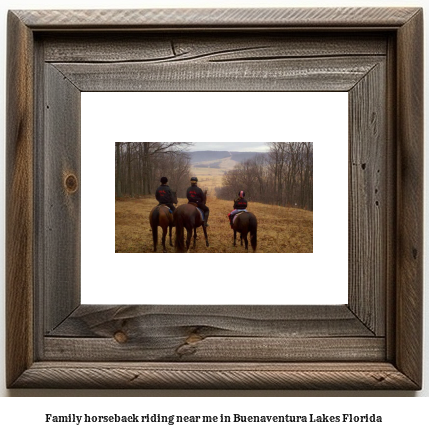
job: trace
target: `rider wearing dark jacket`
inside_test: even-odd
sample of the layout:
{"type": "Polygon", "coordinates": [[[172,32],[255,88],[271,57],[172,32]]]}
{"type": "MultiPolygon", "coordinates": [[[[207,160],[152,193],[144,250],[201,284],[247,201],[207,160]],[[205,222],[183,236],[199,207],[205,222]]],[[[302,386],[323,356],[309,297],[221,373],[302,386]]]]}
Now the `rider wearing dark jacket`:
{"type": "Polygon", "coordinates": [[[175,209],[175,207],[173,204],[174,199],[173,196],[171,189],[167,184],[168,180],[167,177],[161,177],[160,181],[161,185],[157,188],[155,195],[155,196],[159,203],[160,204],[168,206],[171,210],[173,213],[175,209]]]}
{"type": "Polygon", "coordinates": [[[238,194],[238,198],[234,200],[234,206],[233,204],[234,209],[228,216],[230,220],[231,228],[232,226],[232,222],[234,215],[235,215],[239,212],[247,209],[248,202],[247,201],[244,197],[245,197],[245,192],[241,190],[238,194]]]}
{"type": "Polygon", "coordinates": [[[209,214],[209,208],[205,204],[205,196],[202,190],[197,185],[198,180],[197,177],[191,177],[191,186],[187,190],[186,195],[189,203],[193,203],[197,204],[197,207],[203,211],[205,217],[204,224],[207,228],[208,224],[207,222],[209,214]]]}
{"type": "Polygon", "coordinates": [[[234,202],[234,204],[233,208],[236,209],[241,210],[246,209],[248,204],[246,199],[244,197],[245,194],[244,191],[240,191],[239,196],[234,202]]]}

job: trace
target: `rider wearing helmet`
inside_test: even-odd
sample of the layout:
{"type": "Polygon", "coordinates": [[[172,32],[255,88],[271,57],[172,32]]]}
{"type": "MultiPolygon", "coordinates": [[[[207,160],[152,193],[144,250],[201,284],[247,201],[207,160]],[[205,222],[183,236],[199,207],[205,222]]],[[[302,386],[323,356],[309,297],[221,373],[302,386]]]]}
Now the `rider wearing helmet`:
{"type": "Polygon", "coordinates": [[[238,194],[238,198],[234,200],[234,204],[233,207],[234,209],[228,216],[230,220],[231,227],[232,227],[232,223],[234,215],[235,215],[241,211],[246,211],[248,203],[246,199],[244,198],[245,196],[245,192],[241,190],[238,194]]]}
{"type": "Polygon", "coordinates": [[[209,208],[205,204],[205,195],[201,189],[197,185],[198,181],[197,177],[191,177],[190,182],[191,180],[191,186],[187,190],[186,195],[189,203],[193,203],[197,204],[197,207],[203,211],[205,216],[204,225],[206,227],[208,227],[209,208]]]}
{"type": "Polygon", "coordinates": [[[160,205],[165,205],[169,207],[172,212],[174,212],[175,208],[173,204],[173,200],[174,200],[172,192],[169,186],[167,185],[168,181],[167,177],[161,177],[160,181],[161,185],[157,188],[155,195],[155,196],[158,201],[160,205]]]}

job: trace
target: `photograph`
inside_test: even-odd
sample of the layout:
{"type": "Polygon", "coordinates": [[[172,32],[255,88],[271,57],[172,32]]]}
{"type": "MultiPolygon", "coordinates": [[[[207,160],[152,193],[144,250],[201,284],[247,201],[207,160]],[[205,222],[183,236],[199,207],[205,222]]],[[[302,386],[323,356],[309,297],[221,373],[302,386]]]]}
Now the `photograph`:
{"type": "Polygon", "coordinates": [[[313,253],[313,142],[115,142],[115,253],[175,252],[210,253],[237,253],[246,252],[273,253],[313,253]]]}

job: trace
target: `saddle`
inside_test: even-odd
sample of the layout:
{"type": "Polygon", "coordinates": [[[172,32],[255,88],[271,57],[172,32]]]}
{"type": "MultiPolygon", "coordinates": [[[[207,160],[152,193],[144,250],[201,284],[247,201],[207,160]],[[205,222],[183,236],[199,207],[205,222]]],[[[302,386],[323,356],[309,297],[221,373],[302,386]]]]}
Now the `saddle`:
{"type": "Polygon", "coordinates": [[[205,219],[205,216],[203,211],[197,207],[197,209],[199,212],[201,216],[202,221],[206,220],[205,219]]]}
{"type": "Polygon", "coordinates": [[[163,207],[167,208],[170,213],[174,213],[173,212],[167,205],[163,204],[158,204],[157,208],[163,207]]]}
{"type": "Polygon", "coordinates": [[[188,202],[188,204],[190,204],[196,207],[196,208],[199,212],[202,220],[203,221],[205,220],[205,216],[203,211],[199,208],[198,207],[196,203],[192,202],[188,202]]]}
{"type": "Polygon", "coordinates": [[[232,223],[234,223],[237,217],[242,214],[244,213],[248,213],[247,210],[243,210],[243,211],[236,213],[233,217],[232,223]]]}

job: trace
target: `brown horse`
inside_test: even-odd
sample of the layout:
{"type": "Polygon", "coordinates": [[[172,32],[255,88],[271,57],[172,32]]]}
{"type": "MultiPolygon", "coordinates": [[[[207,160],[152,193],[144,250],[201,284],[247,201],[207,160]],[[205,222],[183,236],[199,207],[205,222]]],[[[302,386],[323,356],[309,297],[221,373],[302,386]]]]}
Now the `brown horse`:
{"type": "Polygon", "coordinates": [[[232,227],[234,231],[234,248],[236,245],[236,236],[237,232],[240,233],[240,242],[243,246],[243,238],[245,242],[245,248],[247,252],[248,248],[248,241],[247,236],[250,232],[250,242],[254,253],[256,251],[257,243],[257,220],[254,214],[250,212],[245,212],[238,214],[233,222],[232,227]]]}
{"type": "MultiPolygon", "coordinates": [[[[150,225],[152,230],[153,242],[153,251],[156,252],[157,250],[158,234],[158,226],[162,228],[162,239],[163,253],[167,252],[165,244],[167,232],[167,227],[169,230],[169,238],[170,246],[173,246],[172,241],[172,229],[174,221],[173,220],[173,214],[169,211],[169,207],[165,205],[156,205],[151,211],[149,217],[150,225]]],[[[177,205],[177,197],[176,192],[173,192],[173,202],[177,205]]]]}
{"type": "MultiPolygon", "coordinates": [[[[207,232],[204,222],[199,211],[198,211],[195,203],[189,203],[178,206],[174,213],[174,220],[176,228],[176,234],[175,245],[177,252],[182,253],[190,250],[190,243],[193,231],[194,236],[193,241],[193,248],[195,248],[197,235],[196,234],[196,228],[202,226],[207,247],[209,247],[207,232]],[[186,245],[186,249],[185,251],[184,234],[184,228],[187,232],[186,245]]],[[[204,205],[207,197],[207,190],[204,193],[204,205]]]]}

